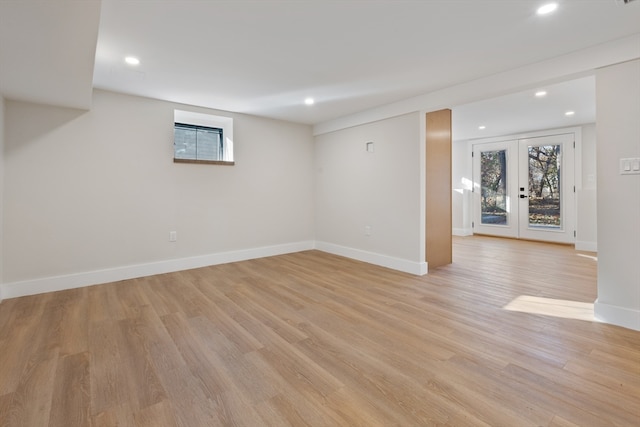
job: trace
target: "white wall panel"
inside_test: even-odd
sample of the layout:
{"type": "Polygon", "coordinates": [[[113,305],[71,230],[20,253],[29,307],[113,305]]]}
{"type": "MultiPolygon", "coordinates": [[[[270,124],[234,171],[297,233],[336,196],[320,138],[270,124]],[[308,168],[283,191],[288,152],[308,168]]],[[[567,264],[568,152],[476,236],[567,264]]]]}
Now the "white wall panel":
{"type": "MultiPolygon", "coordinates": [[[[235,166],[173,163],[173,110],[192,108],[167,102],[95,90],[92,108],[89,112],[13,101],[6,102],[5,202],[4,207],[4,283],[9,283],[202,256],[235,251],[313,241],[313,138],[309,126],[243,115],[233,115],[235,131],[235,166]],[[169,231],[177,231],[177,242],[169,242],[169,231]]],[[[192,107],[196,112],[224,115],[229,113],[192,107]]]]}

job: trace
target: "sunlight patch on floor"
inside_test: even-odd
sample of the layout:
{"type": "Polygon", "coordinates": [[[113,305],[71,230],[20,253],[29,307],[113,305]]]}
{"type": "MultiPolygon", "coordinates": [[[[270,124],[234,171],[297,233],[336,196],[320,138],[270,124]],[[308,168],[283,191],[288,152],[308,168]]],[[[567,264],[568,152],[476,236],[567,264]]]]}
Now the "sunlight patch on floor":
{"type": "Polygon", "coordinates": [[[513,300],[502,308],[506,310],[564,318],[591,321],[595,321],[594,312],[594,304],[590,303],[531,296],[521,295],[513,300]]]}
{"type": "Polygon", "coordinates": [[[590,259],[594,261],[596,261],[598,260],[597,256],[590,255],[578,253],[575,255],[582,257],[590,259]]]}

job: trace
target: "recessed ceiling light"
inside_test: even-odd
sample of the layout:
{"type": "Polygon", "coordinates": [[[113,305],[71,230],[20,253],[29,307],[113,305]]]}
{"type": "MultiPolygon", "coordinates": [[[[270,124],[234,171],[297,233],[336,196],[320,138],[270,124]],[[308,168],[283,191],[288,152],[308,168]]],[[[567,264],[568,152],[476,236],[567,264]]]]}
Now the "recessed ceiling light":
{"type": "Polygon", "coordinates": [[[558,8],[558,4],[556,3],[548,3],[544,5],[543,5],[537,9],[537,14],[540,15],[546,15],[553,12],[558,8]]]}
{"type": "Polygon", "coordinates": [[[305,99],[304,102],[307,105],[312,105],[316,102],[315,101],[313,98],[309,97],[305,99]]]}
{"type": "Polygon", "coordinates": [[[486,129],[486,126],[482,125],[478,127],[479,130],[483,130],[486,129]]]}
{"type": "Polygon", "coordinates": [[[565,111],[565,116],[571,116],[575,115],[575,112],[573,111],[567,111],[566,113],[565,111]]]}
{"type": "Polygon", "coordinates": [[[537,97],[543,97],[547,95],[547,92],[543,90],[536,92],[535,95],[537,97]]]}
{"type": "Polygon", "coordinates": [[[129,56],[125,57],[125,62],[130,65],[139,65],[140,61],[138,58],[132,56],[129,56]]]}

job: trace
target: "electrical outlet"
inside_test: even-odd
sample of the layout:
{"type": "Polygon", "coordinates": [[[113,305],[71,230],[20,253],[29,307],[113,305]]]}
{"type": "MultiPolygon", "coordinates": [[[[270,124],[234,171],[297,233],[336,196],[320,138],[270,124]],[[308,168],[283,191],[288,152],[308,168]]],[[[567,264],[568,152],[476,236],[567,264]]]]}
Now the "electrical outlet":
{"type": "Polygon", "coordinates": [[[176,242],[177,240],[177,232],[175,231],[170,231],[169,234],[169,241],[172,242],[176,242]]]}
{"type": "Polygon", "coordinates": [[[366,236],[370,236],[371,234],[371,226],[367,225],[364,230],[366,236]]]}

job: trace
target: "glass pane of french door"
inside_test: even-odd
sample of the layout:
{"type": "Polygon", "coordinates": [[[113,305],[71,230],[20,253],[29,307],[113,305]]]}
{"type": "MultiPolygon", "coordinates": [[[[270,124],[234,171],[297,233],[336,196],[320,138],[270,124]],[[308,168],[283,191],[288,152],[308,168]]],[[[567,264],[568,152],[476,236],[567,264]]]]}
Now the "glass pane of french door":
{"type": "Polygon", "coordinates": [[[561,190],[561,165],[562,153],[561,144],[553,145],[527,146],[528,162],[528,185],[529,189],[528,204],[528,227],[537,227],[551,229],[562,229],[561,190]]]}
{"type": "Polygon", "coordinates": [[[480,158],[481,196],[481,224],[508,225],[507,206],[507,177],[506,150],[496,150],[494,151],[480,151],[480,158]]]}

